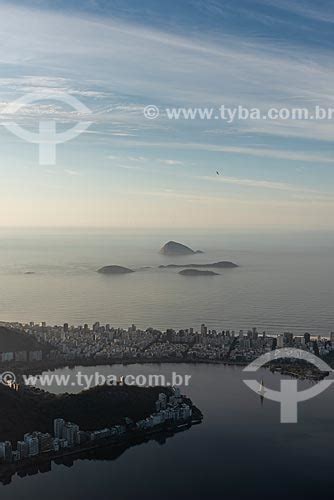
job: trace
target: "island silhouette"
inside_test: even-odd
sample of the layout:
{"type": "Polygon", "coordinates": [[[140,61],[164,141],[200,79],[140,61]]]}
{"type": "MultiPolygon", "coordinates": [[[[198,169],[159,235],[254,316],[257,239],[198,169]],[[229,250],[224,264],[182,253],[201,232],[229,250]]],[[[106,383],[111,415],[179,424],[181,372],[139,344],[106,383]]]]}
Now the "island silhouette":
{"type": "Polygon", "coordinates": [[[164,245],[163,246],[160,250],[160,253],[164,255],[178,256],[185,255],[191,255],[199,253],[204,253],[200,250],[195,251],[189,247],[183,244],[171,240],[164,245]]]}
{"type": "Polygon", "coordinates": [[[133,270],[126,267],[121,266],[117,265],[107,265],[109,266],[105,266],[99,269],[98,270],[97,272],[101,274],[118,274],[116,275],[123,274],[127,274],[135,272],[133,270]]]}
{"type": "Polygon", "coordinates": [[[213,271],[206,270],[192,269],[185,269],[181,271],[178,274],[185,276],[215,276],[220,274],[213,271]]]}
{"type": "Polygon", "coordinates": [[[239,267],[238,265],[232,262],[228,261],[218,261],[220,262],[208,263],[186,264],[175,264],[161,265],[158,267],[164,269],[171,268],[234,268],[239,267]]]}

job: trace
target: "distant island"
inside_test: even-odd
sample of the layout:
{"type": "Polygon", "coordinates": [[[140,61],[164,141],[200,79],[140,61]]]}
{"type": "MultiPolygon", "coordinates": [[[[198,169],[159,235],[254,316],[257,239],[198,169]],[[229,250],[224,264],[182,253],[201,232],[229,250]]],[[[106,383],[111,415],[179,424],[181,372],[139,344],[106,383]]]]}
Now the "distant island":
{"type": "Polygon", "coordinates": [[[133,270],[122,266],[114,265],[108,265],[110,266],[105,266],[99,269],[97,272],[101,274],[118,274],[116,275],[123,274],[127,274],[135,272],[133,270]]]}
{"type": "Polygon", "coordinates": [[[187,269],[180,271],[178,274],[185,276],[213,276],[218,275],[220,274],[212,271],[195,269],[187,269]]]}
{"type": "Polygon", "coordinates": [[[201,263],[193,264],[186,264],[182,265],[180,264],[176,264],[160,265],[159,268],[235,268],[239,267],[238,265],[232,262],[228,261],[218,261],[220,262],[211,263],[207,263],[199,264],[201,263]]]}
{"type": "Polygon", "coordinates": [[[195,251],[189,247],[183,244],[173,241],[169,241],[160,249],[160,253],[164,255],[178,256],[185,255],[190,255],[198,253],[204,253],[200,250],[195,251]]]}

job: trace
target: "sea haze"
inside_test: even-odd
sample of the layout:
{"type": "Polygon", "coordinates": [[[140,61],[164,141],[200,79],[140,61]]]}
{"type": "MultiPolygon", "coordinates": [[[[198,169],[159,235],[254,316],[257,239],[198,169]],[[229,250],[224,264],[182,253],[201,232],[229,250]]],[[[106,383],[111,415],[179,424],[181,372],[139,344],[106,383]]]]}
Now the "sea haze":
{"type": "Polygon", "coordinates": [[[166,230],[161,231],[81,230],[33,230],[0,230],[0,319],[4,321],[45,321],[56,324],[67,322],[75,324],[90,323],[97,321],[125,327],[134,322],[139,327],[175,328],[198,327],[203,321],[211,328],[244,329],[254,326],[272,333],[290,330],[296,333],[328,334],[334,327],[333,294],[334,270],[333,263],[334,235],[318,232],[241,232],[224,230],[191,232],[166,230]],[[235,269],[217,269],[219,276],[186,277],[178,275],[179,269],[158,269],[159,264],[212,262],[228,259],[240,265],[235,269]],[[167,257],[159,254],[160,247],[171,238],[206,253],[182,257],[167,257]],[[127,275],[109,276],[99,274],[95,271],[102,266],[114,264],[130,267],[139,271],[127,275]]]}

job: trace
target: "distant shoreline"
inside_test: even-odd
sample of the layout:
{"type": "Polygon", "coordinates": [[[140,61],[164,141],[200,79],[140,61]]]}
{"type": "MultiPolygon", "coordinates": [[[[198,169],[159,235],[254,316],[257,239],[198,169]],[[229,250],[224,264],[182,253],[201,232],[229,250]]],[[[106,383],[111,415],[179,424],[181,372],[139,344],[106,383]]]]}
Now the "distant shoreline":
{"type": "Polygon", "coordinates": [[[16,463],[6,464],[0,464],[0,481],[4,484],[9,484],[13,476],[18,473],[27,471],[32,467],[39,467],[46,463],[50,463],[70,457],[74,457],[74,460],[80,459],[83,454],[102,448],[111,448],[115,449],[124,447],[126,449],[134,445],[142,444],[159,435],[166,437],[171,437],[178,432],[191,428],[194,425],[200,424],[203,419],[201,411],[188,399],[193,411],[193,416],[186,420],[177,421],[174,423],[162,424],[151,429],[145,430],[133,430],[128,432],[122,436],[106,438],[76,446],[72,448],[64,449],[54,452],[50,452],[22,460],[16,463]]]}
{"type": "MultiPolygon", "coordinates": [[[[248,365],[249,361],[233,360],[214,360],[206,359],[190,360],[174,358],[155,360],[149,359],[137,361],[130,359],[126,360],[122,359],[116,359],[112,360],[108,359],[103,360],[87,359],[78,359],[71,361],[61,361],[53,363],[44,363],[37,365],[17,366],[16,374],[18,378],[18,383],[22,382],[22,376],[27,374],[32,375],[39,375],[45,372],[59,370],[67,368],[74,369],[79,366],[86,367],[111,366],[118,365],[126,366],[133,365],[141,365],[150,364],[154,365],[171,364],[201,365],[205,364],[244,367],[248,365]]],[[[269,369],[273,372],[280,372],[285,375],[300,379],[315,380],[321,380],[329,374],[325,372],[318,372],[317,370],[307,367],[308,373],[305,372],[305,367],[296,361],[292,361],[283,363],[276,360],[274,364],[273,363],[263,366],[263,368],[269,369]]],[[[12,363],[10,368],[13,369],[12,363]]]]}

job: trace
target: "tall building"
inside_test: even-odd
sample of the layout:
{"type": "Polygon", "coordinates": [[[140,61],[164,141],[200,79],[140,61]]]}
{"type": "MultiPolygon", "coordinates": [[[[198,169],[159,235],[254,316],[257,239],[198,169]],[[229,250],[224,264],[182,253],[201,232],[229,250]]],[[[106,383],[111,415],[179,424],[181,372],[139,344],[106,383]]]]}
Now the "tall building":
{"type": "Polygon", "coordinates": [[[158,399],[158,400],[160,403],[160,405],[161,409],[165,409],[167,406],[167,398],[166,394],[162,393],[160,393],[158,399]]]}
{"type": "Polygon", "coordinates": [[[63,419],[59,418],[54,420],[54,437],[60,439],[63,437],[63,427],[64,429],[65,422],[63,419]]]}
{"type": "Polygon", "coordinates": [[[80,430],[78,425],[68,422],[66,422],[63,428],[63,431],[62,438],[65,439],[70,447],[75,445],[78,444],[79,440],[79,432],[80,430]]]}
{"type": "Polygon", "coordinates": [[[311,339],[311,337],[310,333],[307,333],[307,331],[304,335],[305,344],[309,343],[311,339]]]}
{"type": "Polygon", "coordinates": [[[174,395],[176,398],[180,398],[181,396],[181,392],[179,387],[174,387],[174,395]]]}
{"type": "Polygon", "coordinates": [[[330,341],[333,342],[334,342],[334,332],[331,332],[330,335],[330,341]]]}
{"type": "Polygon", "coordinates": [[[253,327],[252,330],[252,340],[257,340],[258,336],[257,328],[255,327],[253,327]]]}
{"type": "Polygon", "coordinates": [[[39,441],[37,436],[33,434],[25,434],[24,437],[24,441],[28,446],[28,456],[31,457],[35,456],[39,454],[39,441]]]}
{"type": "Polygon", "coordinates": [[[46,453],[52,450],[53,446],[53,441],[52,436],[48,433],[38,433],[38,435],[39,449],[40,453],[46,453]]]}
{"type": "Polygon", "coordinates": [[[29,448],[27,443],[23,441],[18,441],[17,444],[17,451],[19,454],[20,459],[23,459],[28,457],[29,453],[29,448]]]}
{"type": "Polygon", "coordinates": [[[98,332],[100,327],[100,322],[95,322],[93,325],[93,332],[98,332]]]}
{"type": "Polygon", "coordinates": [[[281,334],[277,336],[277,348],[283,348],[284,346],[284,336],[281,334]]]}
{"type": "Polygon", "coordinates": [[[43,358],[43,354],[41,350],[39,351],[30,351],[29,354],[29,360],[30,362],[35,361],[41,361],[43,358]]]}
{"type": "Polygon", "coordinates": [[[289,332],[284,332],[283,336],[284,338],[284,345],[289,346],[291,346],[293,343],[293,333],[289,332]]]}
{"type": "Polygon", "coordinates": [[[10,441],[6,441],[4,442],[0,442],[0,458],[4,461],[8,463],[12,461],[12,445],[10,441]]]}

